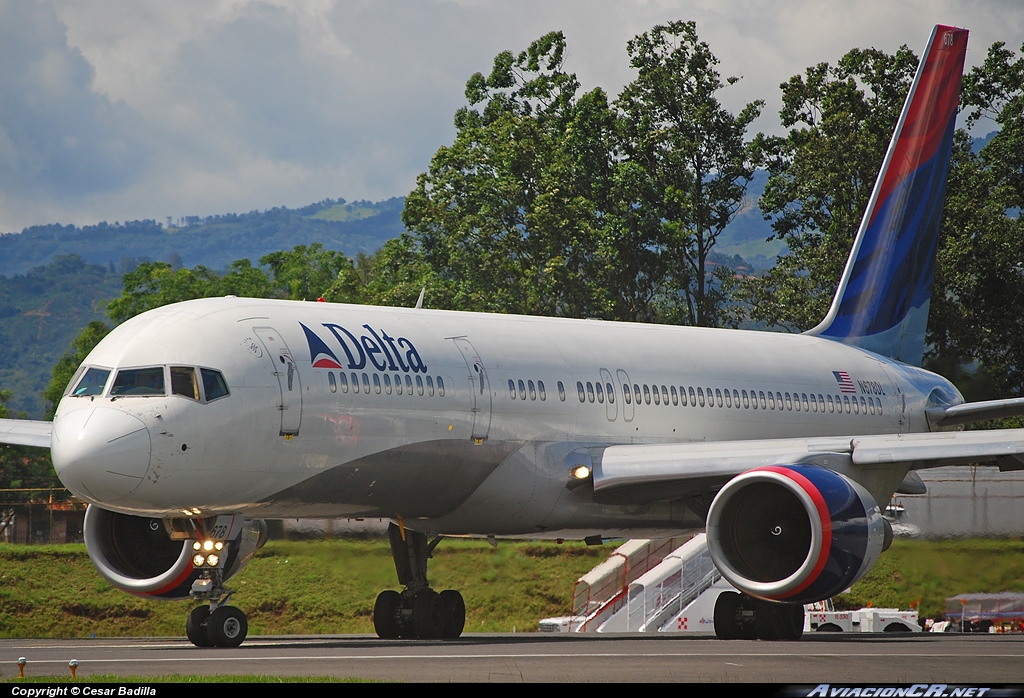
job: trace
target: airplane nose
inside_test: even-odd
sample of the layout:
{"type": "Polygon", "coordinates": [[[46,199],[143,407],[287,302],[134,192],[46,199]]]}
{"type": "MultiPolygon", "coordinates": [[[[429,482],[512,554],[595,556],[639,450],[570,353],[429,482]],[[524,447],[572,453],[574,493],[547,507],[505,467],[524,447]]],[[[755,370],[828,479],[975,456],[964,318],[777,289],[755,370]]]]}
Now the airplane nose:
{"type": "Polygon", "coordinates": [[[54,466],[59,478],[68,489],[86,501],[111,503],[126,497],[140,484],[150,465],[151,443],[149,430],[141,420],[122,411],[101,407],[90,407],[64,414],[54,424],[51,451],[54,466]]]}

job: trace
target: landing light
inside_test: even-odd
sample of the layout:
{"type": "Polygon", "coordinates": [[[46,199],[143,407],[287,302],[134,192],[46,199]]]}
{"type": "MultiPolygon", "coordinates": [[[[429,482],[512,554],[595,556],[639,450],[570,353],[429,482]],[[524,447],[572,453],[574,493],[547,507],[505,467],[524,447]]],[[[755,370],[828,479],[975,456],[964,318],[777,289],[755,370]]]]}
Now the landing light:
{"type": "Polygon", "coordinates": [[[198,554],[193,557],[192,561],[195,567],[201,567],[205,565],[206,559],[202,554],[198,554]]]}
{"type": "Polygon", "coordinates": [[[591,471],[589,467],[585,465],[580,465],[573,468],[570,473],[573,478],[577,480],[584,480],[590,477],[591,471]]]}

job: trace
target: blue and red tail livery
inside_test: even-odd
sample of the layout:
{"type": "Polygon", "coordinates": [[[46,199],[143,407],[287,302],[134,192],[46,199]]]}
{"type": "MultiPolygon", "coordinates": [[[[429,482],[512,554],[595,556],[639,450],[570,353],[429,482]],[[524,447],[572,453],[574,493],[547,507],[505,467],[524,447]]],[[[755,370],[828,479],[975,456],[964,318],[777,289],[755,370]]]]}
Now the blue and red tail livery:
{"type": "Polygon", "coordinates": [[[825,321],[809,332],[864,348],[907,363],[919,365],[922,357],[937,245],[967,43],[967,30],[939,25],[933,31],[888,150],[833,304],[825,321]]]}

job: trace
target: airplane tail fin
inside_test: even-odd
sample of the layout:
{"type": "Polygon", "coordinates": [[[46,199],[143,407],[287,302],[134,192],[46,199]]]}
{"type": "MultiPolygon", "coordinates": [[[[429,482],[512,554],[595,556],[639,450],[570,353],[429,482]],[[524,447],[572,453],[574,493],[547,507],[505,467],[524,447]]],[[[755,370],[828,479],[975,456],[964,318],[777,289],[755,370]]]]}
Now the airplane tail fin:
{"type": "Polygon", "coordinates": [[[921,365],[936,255],[965,57],[968,31],[938,24],[932,33],[888,149],[834,299],[826,318],[808,333],[851,344],[910,364],[921,365]]]}

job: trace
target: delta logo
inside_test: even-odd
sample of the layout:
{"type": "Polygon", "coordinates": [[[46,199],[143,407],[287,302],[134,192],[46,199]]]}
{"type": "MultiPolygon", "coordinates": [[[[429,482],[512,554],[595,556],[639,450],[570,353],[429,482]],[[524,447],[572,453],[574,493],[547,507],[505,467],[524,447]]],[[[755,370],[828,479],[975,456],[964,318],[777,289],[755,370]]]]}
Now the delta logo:
{"type": "Polygon", "coordinates": [[[367,331],[358,336],[344,327],[333,323],[325,323],[321,325],[331,333],[347,359],[347,366],[343,366],[338,354],[315,332],[300,322],[308,344],[313,368],[360,370],[366,368],[367,362],[380,371],[396,371],[420,373],[427,373],[427,368],[414,345],[406,338],[389,336],[386,331],[377,331],[366,323],[361,327],[367,331]]]}

